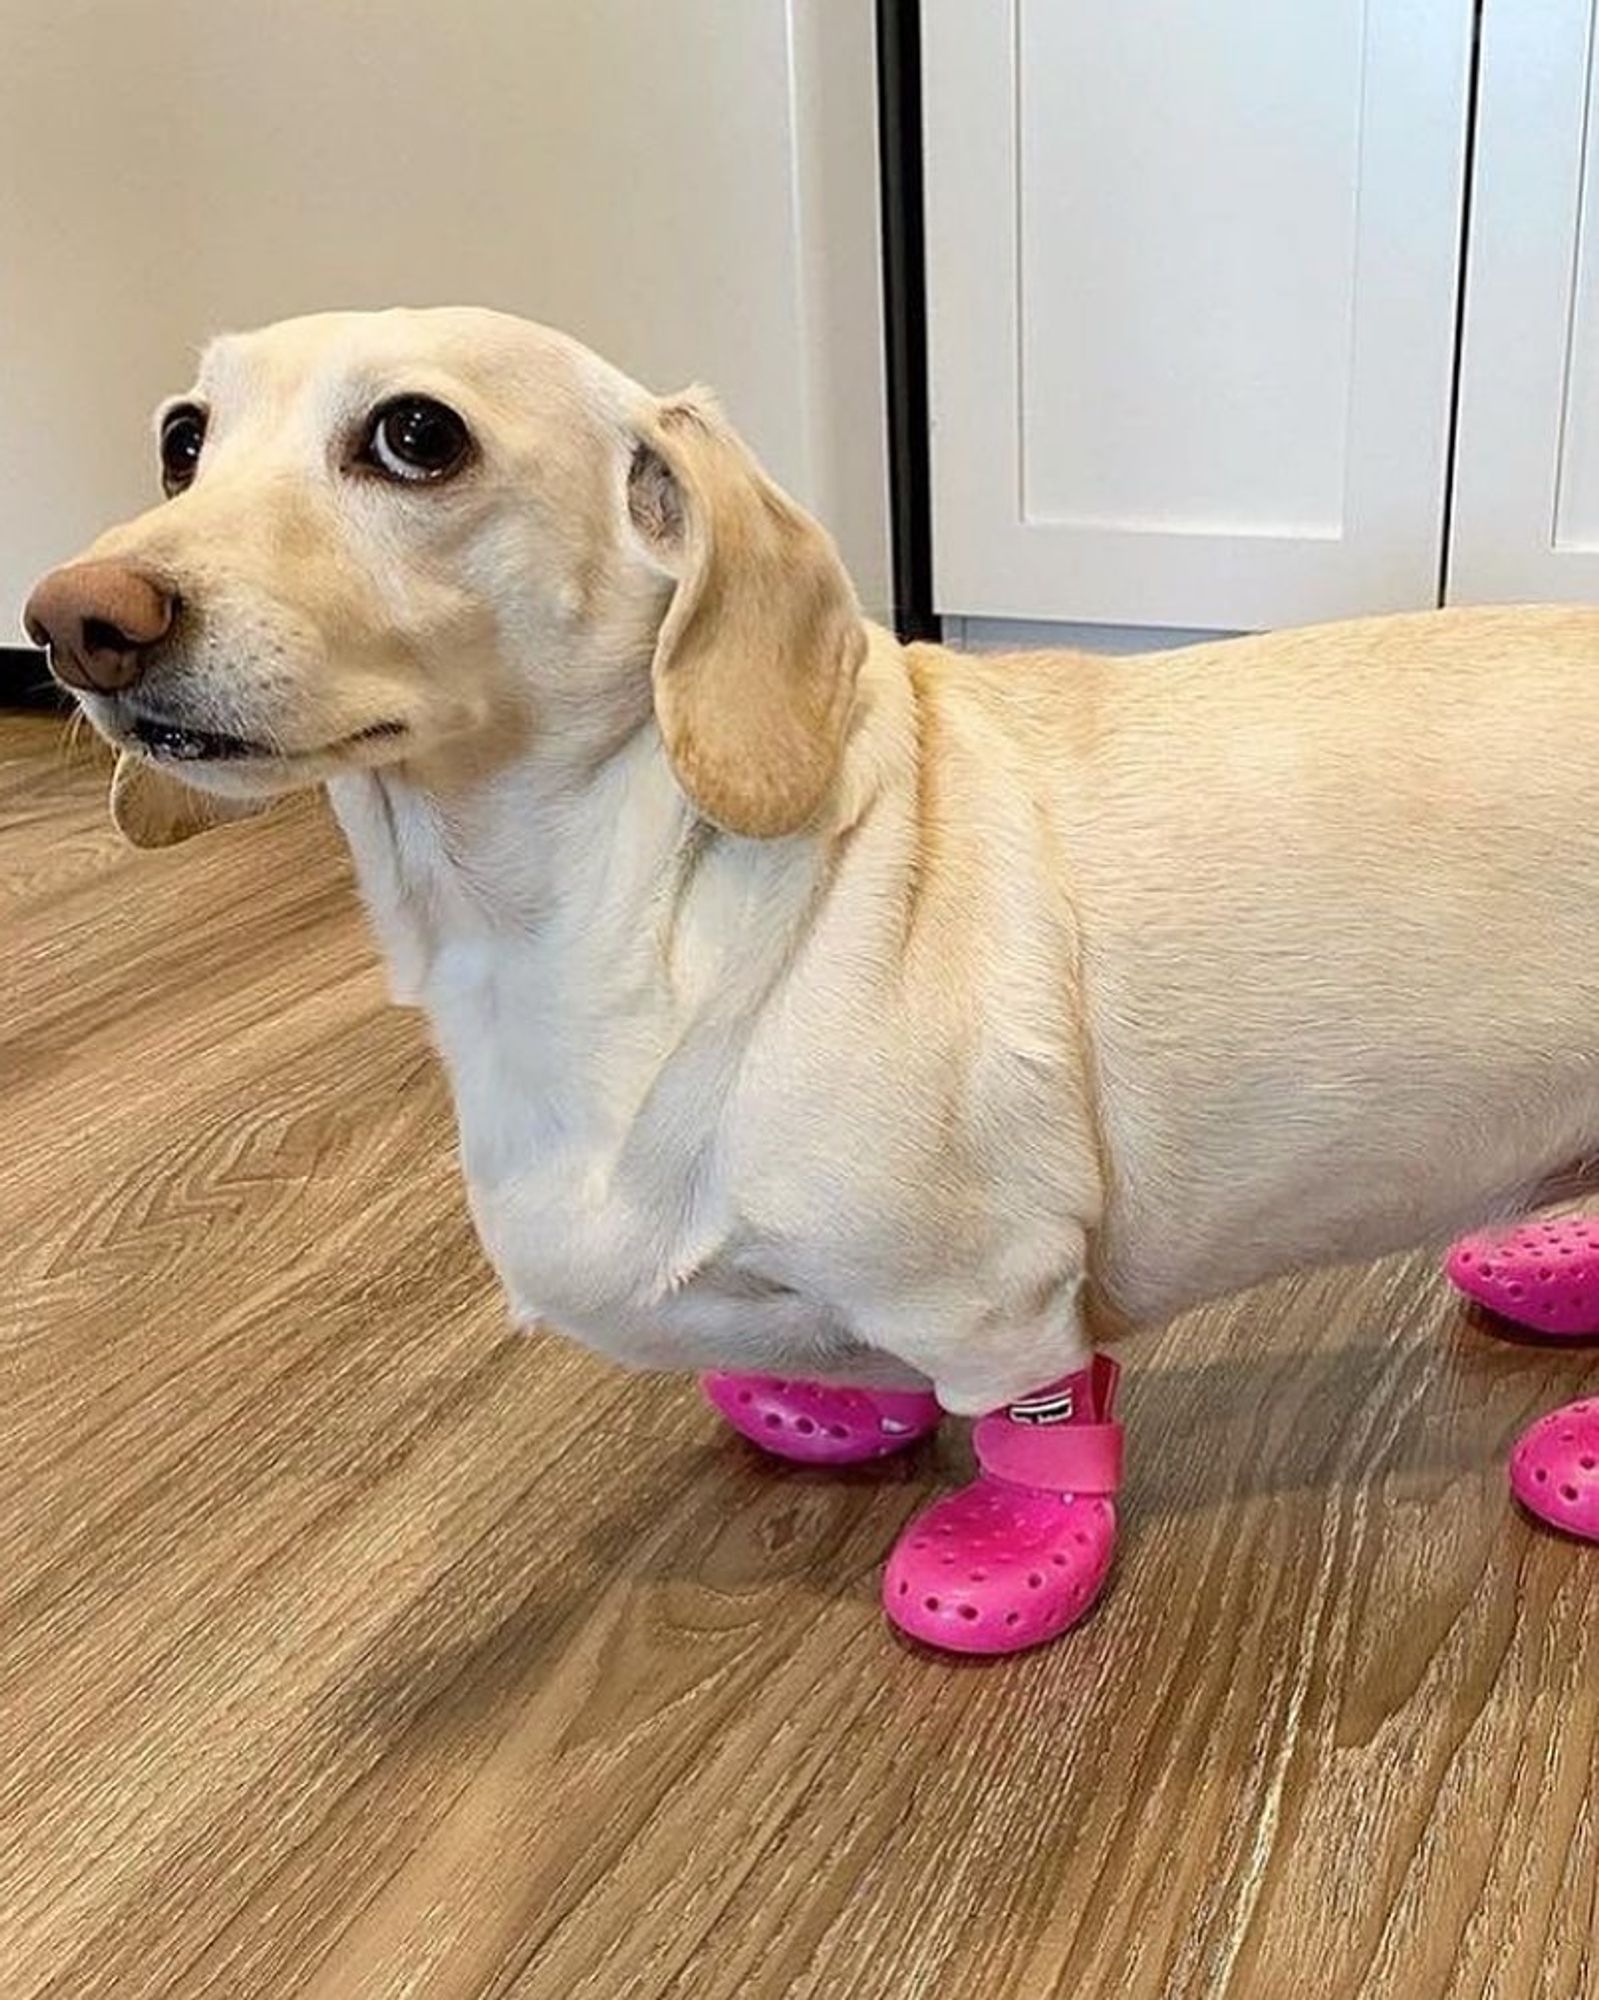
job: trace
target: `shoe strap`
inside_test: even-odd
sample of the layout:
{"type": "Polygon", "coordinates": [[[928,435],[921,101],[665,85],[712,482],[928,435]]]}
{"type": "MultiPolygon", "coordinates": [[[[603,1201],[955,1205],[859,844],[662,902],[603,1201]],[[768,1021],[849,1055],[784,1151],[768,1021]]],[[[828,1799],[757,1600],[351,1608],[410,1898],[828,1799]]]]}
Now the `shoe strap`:
{"type": "Polygon", "coordinates": [[[1120,1489],[1123,1467],[1123,1427],[1112,1419],[1120,1370],[1110,1358],[1097,1355],[1090,1366],[977,1421],[973,1434],[974,1449],[982,1471],[1014,1485],[1035,1490],[1072,1494],[1109,1495],[1120,1489]]]}

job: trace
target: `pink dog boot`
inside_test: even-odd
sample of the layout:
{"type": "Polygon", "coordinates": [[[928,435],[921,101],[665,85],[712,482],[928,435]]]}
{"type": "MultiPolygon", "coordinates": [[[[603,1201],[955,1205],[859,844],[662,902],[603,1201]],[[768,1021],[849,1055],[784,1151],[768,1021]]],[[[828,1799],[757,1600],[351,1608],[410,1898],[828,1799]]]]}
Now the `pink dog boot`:
{"type": "Polygon", "coordinates": [[[1449,1252],[1445,1266],[1448,1277],[1462,1292],[1503,1319],[1553,1336],[1586,1337],[1599,1334],[1599,1221],[1578,1215],[1528,1222],[1512,1229],[1476,1233],[1459,1240],[1449,1252]]]}
{"type": "Polygon", "coordinates": [[[1093,1606],[1110,1571],[1117,1523],[1112,1499],[1121,1479],[1122,1429],[1112,1418],[1119,1369],[1100,1356],[1089,1368],[978,1422],[972,1437],[981,1472],[973,1483],[924,1510],[904,1531],[884,1571],[883,1601],[888,1616],[903,1632],[936,1648],[965,1653],[1003,1655],[1043,1644],[1081,1620],[1093,1606]]]}
{"type": "Polygon", "coordinates": [[[1599,1400],[1588,1399],[1557,1409],[1535,1422],[1520,1438],[1510,1460],[1510,1484],[1517,1499],[1541,1519],[1571,1535],[1599,1543],[1599,1400]]]}
{"type": "Polygon", "coordinates": [[[943,1413],[932,1393],[862,1389],[749,1374],[713,1373],[701,1377],[701,1388],[709,1401],[734,1429],[772,1455],[803,1463],[838,1466],[870,1461],[901,1451],[936,1429],[943,1413]]]}

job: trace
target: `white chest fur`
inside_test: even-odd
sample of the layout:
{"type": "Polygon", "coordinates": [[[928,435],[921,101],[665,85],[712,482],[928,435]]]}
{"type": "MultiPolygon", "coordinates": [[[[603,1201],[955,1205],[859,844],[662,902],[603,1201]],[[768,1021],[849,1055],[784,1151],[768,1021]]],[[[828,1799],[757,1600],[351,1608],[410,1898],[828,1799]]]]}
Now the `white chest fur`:
{"type": "MultiPolygon", "coordinates": [[[[730,840],[693,819],[658,750],[647,738],[579,785],[523,769],[456,794],[369,776],[330,787],[400,999],[424,1006],[453,1085],[472,1214],[518,1318],[546,1321],[626,1363],[678,1369],[719,1366],[903,1384],[931,1377],[948,1408],[980,1411],[1066,1371],[1080,1351],[1076,1306],[1093,1172],[1063,1009],[1060,946],[1038,924],[990,927],[988,958],[909,983],[894,950],[909,893],[910,812],[902,799],[853,824],[847,840],[730,840]]],[[[983,866],[1013,871],[1020,837],[983,866]]]]}
{"type": "Polygon", "coordinates": [[[633,770],[613,793],[594,795],[580,821],[530,826],[521,807],[499,828],[494,798],[478,797],[470,829],[418,792],[367,776],[330,787],[396,987],[396,998],[424,1006],[453,1087],[469,1201],[482,1240],[519,1320],[546,1319],[624,1361],[657,1366],[748,1364],[807,1353],[820,1360],[846,1347],[848,1337],[826,1309],[762,1273],[762,1245],[739,1198],[727,1128],[751,1025],[807,894],[803,865],[775,851],[758,866],[728,867],[713,841],[690,821],[673,786],[633,770]]]}

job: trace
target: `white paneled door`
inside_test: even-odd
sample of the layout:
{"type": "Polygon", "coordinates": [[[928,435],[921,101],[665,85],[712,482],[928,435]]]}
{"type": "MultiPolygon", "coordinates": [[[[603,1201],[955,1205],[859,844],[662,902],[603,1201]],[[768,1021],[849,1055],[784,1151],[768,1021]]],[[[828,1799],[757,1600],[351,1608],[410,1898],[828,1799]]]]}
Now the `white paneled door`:
{"type": "Polygon", "coordinates": [[[1599,599],[1599,117],[1595,117],[1596,13],[1589,0],[1487,0],[1484,10],[1448,590],[1450,602],[1599,599]]]}
{"type": "Polygon", "coordinates": [[[935,577],[938,607],[946,613],[1241,628],[1436,602],[1443,532],[1471,35],[1467,0],[1207,0],[987,0],[926,0],[923,24],[935,577]]]}

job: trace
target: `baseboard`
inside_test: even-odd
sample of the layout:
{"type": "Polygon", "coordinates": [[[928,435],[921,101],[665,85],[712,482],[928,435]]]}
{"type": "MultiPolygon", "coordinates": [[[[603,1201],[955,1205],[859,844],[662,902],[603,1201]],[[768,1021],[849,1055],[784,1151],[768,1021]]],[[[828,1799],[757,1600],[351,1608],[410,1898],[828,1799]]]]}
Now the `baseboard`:
{"type": "Polygon", "coordinates": [[[1062,649],[1108,654],[1138,654],[1176,648],[1236,635],[1222,631],[1038,621],[945,614],[942,621],[945,642],[965,651],[992,651],[1062,649]]]}
{"type": "Polygon", "coordinates": [[[50,677],[43,652],[29,647],[0,647],[0,709],[17,710],[63,711],[70,705],[69,700],[50,677]]]}

